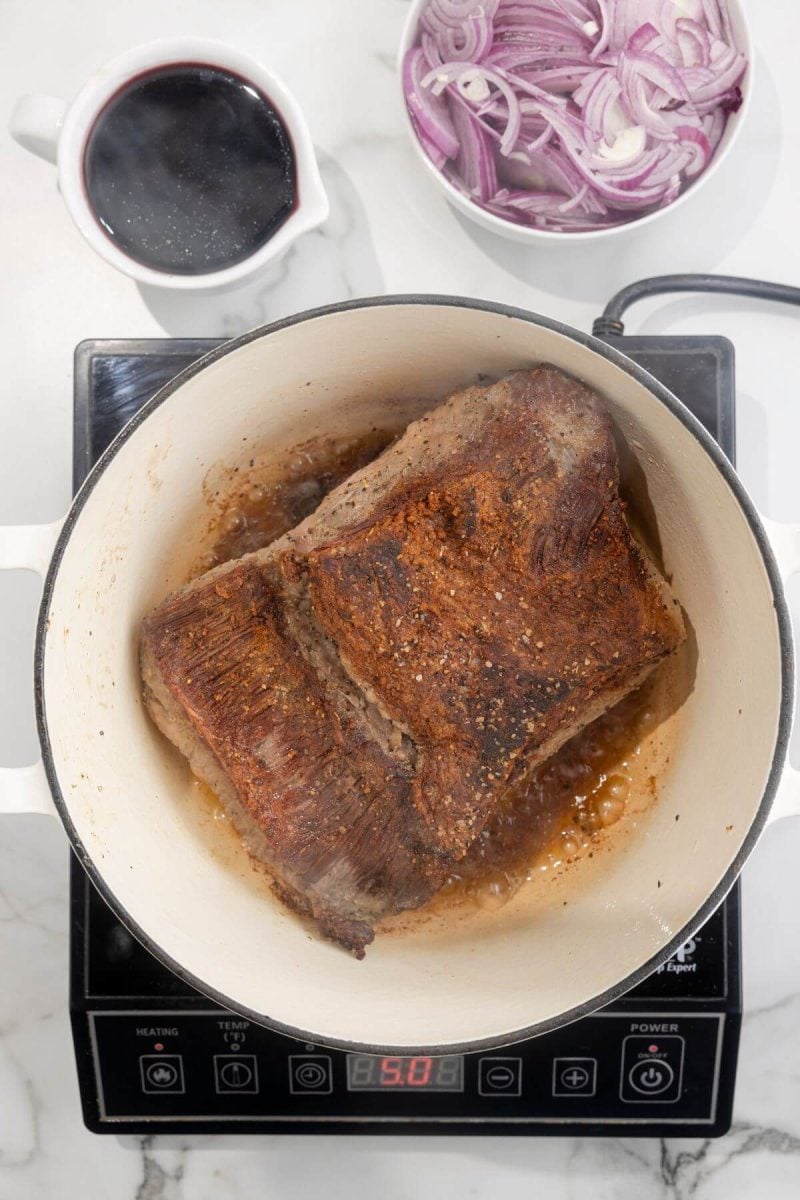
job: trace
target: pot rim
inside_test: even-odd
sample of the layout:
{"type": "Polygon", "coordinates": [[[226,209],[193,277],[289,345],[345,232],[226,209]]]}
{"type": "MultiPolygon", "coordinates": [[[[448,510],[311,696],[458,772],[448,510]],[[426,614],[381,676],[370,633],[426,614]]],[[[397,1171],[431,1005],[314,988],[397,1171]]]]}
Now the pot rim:
{"type": "Polygon", "coordinates": [[[728,459],[708,432],[684,404],[648,372],[613,347],[562,322],[498,302],[441,294],[422,293],[368,297],[321,306],[266,324],[221,344],[179,373],[146,402],[117,435],[91,469],[73,501],[58,538],[46,576],[37,622],[34,664],[34,692],[37,727],[45,770],[56,809],[76,855],[91,881],[117,917],[149,952],[178,978],[220,1006],[296,1040],[361,1053],[464,1054],[507,1046],[561,1027],[604,1008],[642,982],[678,950],[716,910],[731,889],[764,828],[781,777],[791,735],[794,706],[794,652],[791,621],[778,566],[756,508],[728,459]],[[571,339],[617,366],[647,389],[693,434],[724,478],[749,525],[758,546],[769,579],[777,621],[782,673],[780,709],[774,753],[765,791],[756,814],[737,853],[721,880],[689,921],[661,949],[623,979],[587,1001],[546,1020],[510,1032],[462,1042],[439,1045],[381,1045],[324,1036],[288,1024],[247,1007],[209,985],[178,963],[143,929],[109,889],[78,834],[60,788],[50,742],[44,683],[45,652],[49,610],[63,556],[81,513],[101,476],[133,433],[157,409],[195,375],[230,352],[289,327],[342,312],[390,306],[427,306],[460,308],[513,318],[547,329],[571,339]]]}

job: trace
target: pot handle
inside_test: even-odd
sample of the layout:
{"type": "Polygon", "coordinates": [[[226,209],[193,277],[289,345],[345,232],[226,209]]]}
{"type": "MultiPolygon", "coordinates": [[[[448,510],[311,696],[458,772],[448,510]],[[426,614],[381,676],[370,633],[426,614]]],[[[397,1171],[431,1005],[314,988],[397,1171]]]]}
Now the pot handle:
{"type": "MultiPolygon", "coordinates": [[[[44,577],[63,522],[59,520],[53,523],[34,526],[0,526],[0,570],[28,569],[44,577]]],[[[57,816],[42,761],[40,758],[35,764],[18,768],[0,767],[0,813],[36,813],[57,816]]]]}
{"type": "MultiPolygon", "coordinates": [[[[769,539],[785,585],[794,574],[800,572],[800,525],[783,524],[762,517],[762,522],[769,539]]],[[[800,771],[793,767],[787,757],[782,778],[769,815],[769,823],[791,816],[800,816],[800,771]]]]}

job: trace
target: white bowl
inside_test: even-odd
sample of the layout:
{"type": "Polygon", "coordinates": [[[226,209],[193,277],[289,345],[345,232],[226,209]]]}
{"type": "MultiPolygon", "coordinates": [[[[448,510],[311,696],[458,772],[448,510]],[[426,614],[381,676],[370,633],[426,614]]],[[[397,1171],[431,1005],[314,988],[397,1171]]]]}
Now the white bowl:
{"type": "Polygon", "coordinates": [[[17,102],[10,120],[10,134],[25,148],[58,164],[58,186],[72,218],[90,246],[110,264],[141,284],[175,290],[211,292],[235,287],[251,280],[287,251],[296,239],[326,221],[329,209],[310,134],[299,105],[279,77],[239,49],[207,38],[180,37],[157,40],[130,49],[95,71],[70,104],[45,95],[23,95],[17,102]],[[151,268],[124,252],[104,231],[88,199],[83,176],[84,151],[96,118],[115,94],[139,76],[157,68],[181,63],[207,65],[229,71],[254,85],[276,106],[294,149],[297,199],[293,211],[265,243],[243,260],[212,272],[183,275],[151,268]]]}
{"type": "Polygon", "coordinates": [[[733,147],[749,110],[753,88],[754,70],[754,48],[749,25],[741,0],[726,0],[737,47],[747,56],[748,68],[742,87],[743,101],[739,111],[730,115],[722,138],[708,167],[676,200],[660,209],[611,227],[592,231],[560,232],[524,226],[490,213],[463,195],[430,160],[420,143],[410,117],[402,88],[402,65],[406,52],[416,42],[419,19],[430,0],[412,0],[400,43],[398,66],[403,108],[408,130],[418,158],[454,207],[483,228],[514,241],[533,245],[567,240],[571,242],[597,240],[617,235],[634,227],[639,228],[655,221],[666,212],[670,212],[696,195],[716,172],[733,147]]]}

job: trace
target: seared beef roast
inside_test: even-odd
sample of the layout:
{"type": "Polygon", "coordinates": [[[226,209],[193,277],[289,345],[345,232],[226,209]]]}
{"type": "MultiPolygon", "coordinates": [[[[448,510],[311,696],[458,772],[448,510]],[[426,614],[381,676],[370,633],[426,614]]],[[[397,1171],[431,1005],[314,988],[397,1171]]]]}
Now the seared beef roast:
{"type": "Polygon", "coordinates": [[[284,900],[314,917],[323,932],[361,957],[381,916],[421,905],[436,891],[482,829],[508,787],[639,684],[685,637],[680,611],[666,584],[631,535],[620,498],[617,455],[610,421],[597,395],[551,366],[514,373],[493,386],[468,387],[413,424],[393,446],[330,493],[311,517],[266,549],[210,571],[165,601],[144,623],[141,653],[146,702],[154,720],[219,796],[253,851],[268,867],[284,900]]]}

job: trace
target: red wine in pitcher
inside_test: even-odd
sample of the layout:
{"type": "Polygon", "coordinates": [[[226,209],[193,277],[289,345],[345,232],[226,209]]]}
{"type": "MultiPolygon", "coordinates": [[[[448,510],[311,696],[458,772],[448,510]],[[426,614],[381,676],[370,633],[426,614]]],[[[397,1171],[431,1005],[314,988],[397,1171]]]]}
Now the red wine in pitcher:
{"type": "Polygon", "coordinates": [[[208,65],[188,63],[160,67],[135,78],[112,98],[98,117],[88,138],[84,161],[84,178],[89,201],[103,230],[125,255],[156,271],[186,275],[216,272],[245,260],[267,242],[293,211],[296,200],[295,159],[289,135],[277,110],[254,85],[231,72],[208,65]]]}

